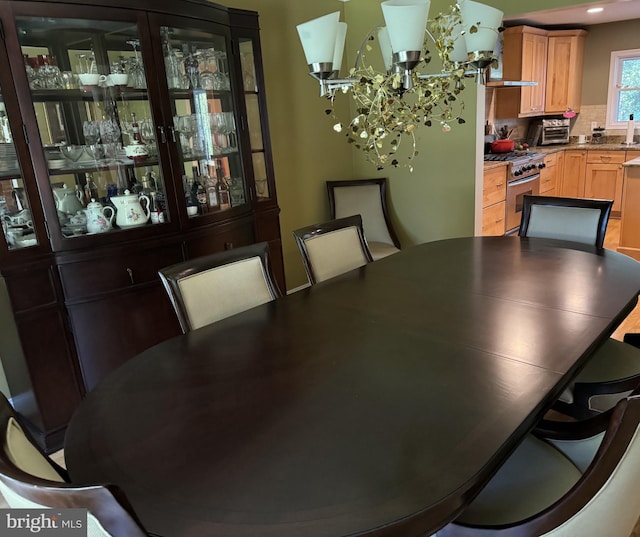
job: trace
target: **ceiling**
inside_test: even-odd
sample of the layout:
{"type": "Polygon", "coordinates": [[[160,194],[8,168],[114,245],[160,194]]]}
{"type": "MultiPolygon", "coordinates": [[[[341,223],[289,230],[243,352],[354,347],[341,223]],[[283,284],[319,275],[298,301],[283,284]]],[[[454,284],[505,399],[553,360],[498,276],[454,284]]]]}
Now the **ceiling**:
{"type": "Polygon", "coordinates": [[[509,26],[524,24],[547,27],[548,26],[562,26],[566,25],[577,26],[582,26],[634,19],[640,19],[640,0],[605,0],[605,1],[549,10],[525,13],[504,18],[504,22],[509,26]],[[586,8],[603,7],[603,11],[599,13],[588,13],[586,8]]]}

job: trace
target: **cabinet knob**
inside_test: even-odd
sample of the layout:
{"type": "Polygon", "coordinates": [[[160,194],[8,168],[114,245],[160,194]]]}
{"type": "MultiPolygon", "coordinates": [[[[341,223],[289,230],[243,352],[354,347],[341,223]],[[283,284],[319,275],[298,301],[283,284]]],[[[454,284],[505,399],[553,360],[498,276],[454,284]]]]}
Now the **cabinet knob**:
{"type": "Polygon", "coordinates": [[[128,268],[126,270],[127,274],[128,273],[131,283],[131,284],[135,284],[134,277],[132,269],[128,268]]]}
{"type": "Polygon", "coordinates": [[[234,248],[234,244],[231,242],[225,242],[224,246],[225,248],[225,250],[230,250],[234,248]]]}
{"type": "Polygon", "coordinates": [[[166,144],[167,141],[165,131],[163,126],[158,126],[157,128],[160,138],[161,143],[166,144]]]}

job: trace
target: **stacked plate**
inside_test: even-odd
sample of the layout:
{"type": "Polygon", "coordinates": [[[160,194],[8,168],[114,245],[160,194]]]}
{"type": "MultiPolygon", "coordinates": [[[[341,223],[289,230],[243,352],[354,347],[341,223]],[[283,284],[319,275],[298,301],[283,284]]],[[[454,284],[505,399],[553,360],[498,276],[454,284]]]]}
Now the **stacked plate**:
{"type": "Polygon", "coordinates": [[[0,171],[3,172],[14,171],[19,169],[15,148],[12,143],[0,143],[0,171]]]}

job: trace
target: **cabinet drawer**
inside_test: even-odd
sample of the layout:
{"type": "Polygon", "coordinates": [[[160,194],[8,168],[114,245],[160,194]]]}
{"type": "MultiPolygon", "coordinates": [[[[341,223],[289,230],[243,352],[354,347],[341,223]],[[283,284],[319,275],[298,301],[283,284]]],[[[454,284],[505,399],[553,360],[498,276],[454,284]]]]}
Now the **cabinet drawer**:
{"type": "Polygon", "coordinates": [[[555,153],[547,155],[544,158],[544,162],[546,167],[551,167],[556,165],[557,163],[558,157],[558,153],[555,153]]]}
{"type": "Polygon", "coordinates": [[[154,281],[160,282],[157,272],[161,268],[183,261],[183,257],[180,243],[155,249],[143,250],[127,255],[122,255],[63,264],[59,266],[60,274],[66,300],[72,300],[91,296],[154,281]]]}
{"type": "Polygon", "coordinates": [[[506,202],[502,201],[484,209],[482,215],[482,236],[497,236],[504,235],[506,231],[505,213],[506,209],[506,202]]]}
{"type": "Polygon", "coordinates": [[[587,153],[587,163],[600,163],[604,164],[617,163],[621,163],[625,162],[626,158],[626,153],[623,151],[595,151],[589,150],[587,153]]]}
{"type": "Polygon", "coordinates": [[[495,168],[484,172],[483,197],[483,207],[487,207],[501,201],[506,200],[506,166],[504,167],[495,168]]]}
{"type": "Polygon", "coordinates": [[[556,171],[555,167],[548,168],[542,168],[540,175],[540,192],[543,193],[550,190],[555,189],[556,185],[556,171]]]}

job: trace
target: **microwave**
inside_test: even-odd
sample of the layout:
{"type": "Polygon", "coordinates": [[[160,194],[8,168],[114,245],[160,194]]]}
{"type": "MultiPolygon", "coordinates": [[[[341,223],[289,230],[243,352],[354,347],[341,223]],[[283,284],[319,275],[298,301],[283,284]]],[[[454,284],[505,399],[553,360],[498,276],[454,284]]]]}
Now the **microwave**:
{"type": "Polygon", "coordinates": [[[568,144],[570,137],[570,119],[561,118],[563,119],[543,119],[532,122],[529,130],[528,139],[529,146],[539,146],[555,144],[568,144]]]}

